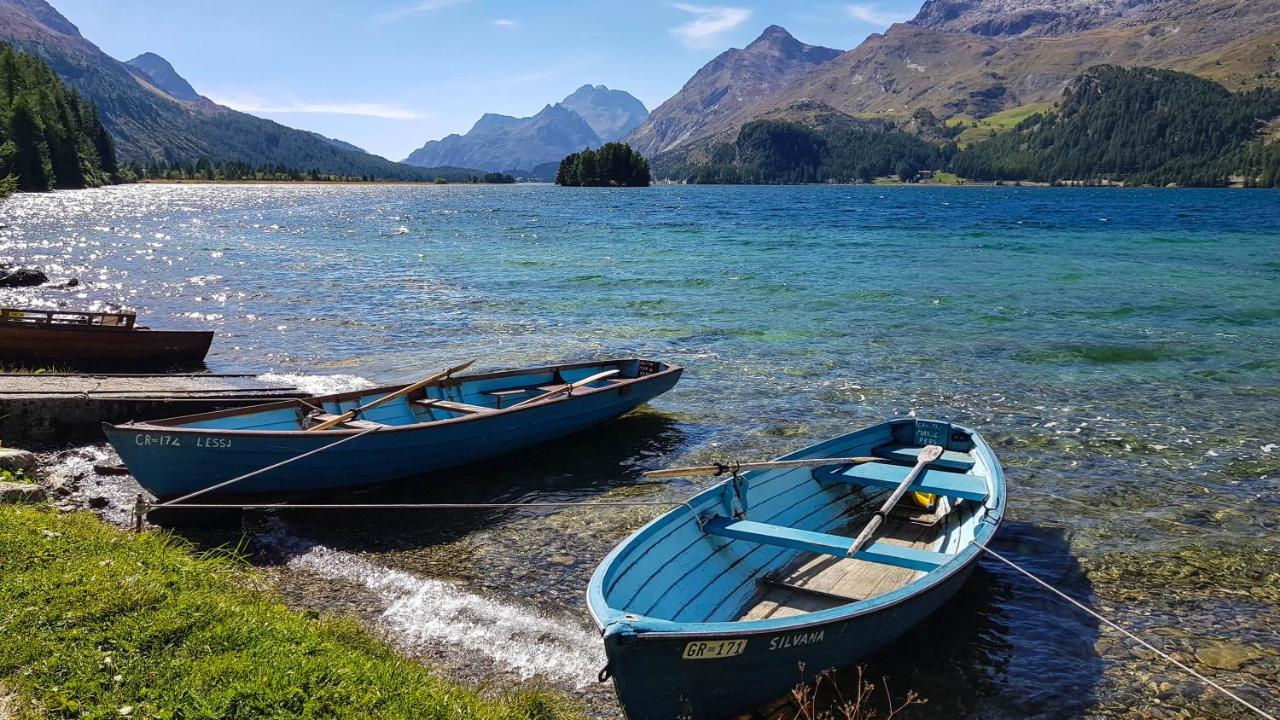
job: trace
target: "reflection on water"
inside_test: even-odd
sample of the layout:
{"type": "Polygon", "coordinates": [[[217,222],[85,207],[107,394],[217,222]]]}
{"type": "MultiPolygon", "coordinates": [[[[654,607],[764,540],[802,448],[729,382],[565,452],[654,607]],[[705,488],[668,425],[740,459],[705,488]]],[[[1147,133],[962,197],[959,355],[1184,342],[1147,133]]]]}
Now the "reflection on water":
{"type": "MultiPolygon", "coordinates": [[[[384,501],[676,499],[696,490],[700,482],[640,482],[640,469],[709,459],[770,457],[891,416],[940,417],[978,428],[996,449],[1010,477],[1009,513],[998,547],[1264,706],[1280,705],[1280,522],[1280,325],[1277,304],[1280,205],[1274,192],[982,188],[760,187],[659,187],[630,191],[559,188],[144,186],[14,197],[0,208],[0,261],[34,264],[56,279],[79,277],[78,289],[0,289],[0,303],[137,308],[149,325],[218,330],[208,362],[213,370],[289,374],[297,385],[317,374],[406,381],[470,356],[486,369],[623,355],[650,355],[688,367],[680,386],[643,411],[600,430],[485,465],[383,487],[358,497],[384,501]]],[[[1243,716],[1174,672],[1154,664],[1001,568],[985,564],[955,603],[874,661],[873,667],[923,692],[939,718],[952,709],[973,717],[1174,715],[1243,716]]],[[[283,515],[291,536],[327,549],[304,557],[357,559],[375,570],[443,584],[588,629],[581,595],[592,568],[612,545],[655,513],[650,508],[283,515]]],[[[376,592],[359,572],[292,569],[283,564],[282,585],[307,576],[294,601],[355,610],[376,592]]],[[[101,479],[101,494],[131,498],[127,480],[101,479]]]]}

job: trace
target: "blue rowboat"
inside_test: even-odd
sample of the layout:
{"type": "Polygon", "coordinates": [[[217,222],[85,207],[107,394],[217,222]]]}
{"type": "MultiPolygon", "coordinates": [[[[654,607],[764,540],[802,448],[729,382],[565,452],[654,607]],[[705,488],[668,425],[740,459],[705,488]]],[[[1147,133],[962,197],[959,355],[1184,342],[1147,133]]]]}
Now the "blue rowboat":
{"type": "Polygon", "coordinates": [[[601,678],[611,674],[619,700],[629,720],[718,717],[752,708],[785,695],[806,667],[809,674],[854,663],[909,630],[949,599],[967,579],[981,552],[975,543],[988,543],[1002,519],[1005,492],[1002,470],[990,447],[972,430],[945,422],[907,419],[886,422],[806,448],[779,460],[873,456],[885,462],[757,470],[720,482],[640,529],[612,551],[595,571],[588,590],[588,606],[604,640],[608,665],[601,678]],[[923,510],[908,495],[888,516],[873,540],[848,558],[854,538],[889,492],[906,479],[923,447],[938,444],[945,452],[918,475],[909,490],[935,494],[937,509],[923,510]]]}
{"type": "Polygon", "coordinates": [[[402,390],[403,386],[385,387],[146,422],[104,425],[105,434],[135,479],[147,490],[162,500],[188,494],[303,454],[365,431],[366,435],[227,487],[226,493],[293,493],[366,485],[454,467],[498,456],[586,429],[622,415],[674,387],[683,369],[645,359],[622,359],[459,376],[444,379],[380,405],[327,429],[308,432],[306,428],[329,423],[351,410],[402,390]],[[583,382],[612,370],[610,376],[583,382]]]}

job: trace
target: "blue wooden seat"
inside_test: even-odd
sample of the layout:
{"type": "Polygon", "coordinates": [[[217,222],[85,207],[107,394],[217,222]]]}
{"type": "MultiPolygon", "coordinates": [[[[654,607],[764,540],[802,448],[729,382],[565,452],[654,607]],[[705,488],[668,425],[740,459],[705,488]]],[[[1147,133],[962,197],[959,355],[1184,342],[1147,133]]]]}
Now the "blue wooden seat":
{"type": "MultiPolygon", "coordinates": [[[[703,531],[716,536],[752,541],[764,544],[845,558],[853,542],[852,538],[745,520],[736,520],[724,517],[717,517],[704,522],[703,531]]],[[[891,544],[883,541],[874,541],[859,551],[852,557],[859,560],[928,572],[934,570],[951,559],[953,555],[891,544]]]]}
{"type": "MultiPolygon", "coordinates": [[[[812,473],[816,480],[828,482],[843,482],[878,488],[895,489],[911,472],[911,467],[884,463],[866,463],[858,465],[829,468],[815,468],[812,473]]],[[[983,477],[927,467],[910,487],[912,491],[924,492],[952,498],[984,501],[988,494],[988,485],[983,477]]]]}
{"type": "MultiPolygon", "coordinates": [[[[922,448],[917,446],[889,444],[878,447],[872,450],[872,454],[879,457],[913,465],[917,462],[922,448]]],[[[970,454],[951,451],[944,451],[939,459],[930,464],[933,467],[958,470],[962,472],[970,470],[976,462],[970,454]]]]}

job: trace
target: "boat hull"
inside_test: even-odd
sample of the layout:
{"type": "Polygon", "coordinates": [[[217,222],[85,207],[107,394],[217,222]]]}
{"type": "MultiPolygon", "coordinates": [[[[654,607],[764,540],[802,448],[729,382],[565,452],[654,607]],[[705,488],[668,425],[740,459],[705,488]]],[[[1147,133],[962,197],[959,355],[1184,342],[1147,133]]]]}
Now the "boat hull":
{"type": "Polygon", "coordinates": [[[605,634],[605,648],[616,693],[628,720],[668,720],[672,718],[719,718],[779,699],[800,682],[811,682],[817,673],[854,664],[892,642],[936,611],[962,587],[976,563],[976,555],[972,562],[932,588],[893,605],[856,616],[792,628],[755,633],[700,635],[696,633],[647,634],[633,635],[624,631],[605,634]],[[714,644],[738,639],[746,640],[742,654],[728,658],[686,659],[685,654],[698,643],[714,644]]]}
{"type": "Polygon", "coordinates": [[[191,369],[201,367],[212,342],[213,331],[173,331],[62,324],[34,325],[0,324],[0,364],[28,366],[52,366],[83,370],[191,369]]]}
{"type": "Polygon", "coordinates": [[[785,697],[791,689],[821,672],[859,662],[917,625],[953,596],[970,575],[1004,515],[1004,479],[997,458],[976,432],[950,423],[912,418],[891,420],[840,436],[780,458],[794,460],[877,456],[879,463],[751,470],[711,486],[633,533],[600,562],[588,589],[588,607],[601,632],[618,699],[629,720],[721,717],[785,697]],[[881,534],[855,556],[853,566],[847,554],[855,534],[889,491],[908,475],[919,452],[929,445],[941,445],[944,452],[915,482],[948,499],[943,515],[917,525],[931,531],[905,532],[898,521],[886,522],[881,534]],[[873,568],[913,571],[906,575],[881,572],[873,568]]]}
{"type": "MultiPolygon", "coordinates": [[[[230,493],[299,493],[374,484],[452,468],[510,453],[588,429],[620,416],[672,388],[681,376],[678,368],[620,387],[587,392],[473,420],[393,427],[361,436],[325,451],[228,487],[230,493]]],[[[159,498],[170,498],[193,492],[331,444],[353,433],[319,432],[238,432],[149,425],[103,426],[106,435],[140,485],[159,498]]]]}

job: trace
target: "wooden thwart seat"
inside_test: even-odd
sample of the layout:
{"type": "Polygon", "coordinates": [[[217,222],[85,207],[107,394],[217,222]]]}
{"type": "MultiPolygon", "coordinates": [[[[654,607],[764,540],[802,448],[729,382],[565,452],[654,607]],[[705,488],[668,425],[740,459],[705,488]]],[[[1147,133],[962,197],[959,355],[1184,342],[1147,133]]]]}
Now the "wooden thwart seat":
{"type": "MultiPolygon", "coordinates": [[[[852,538],[745,520],[718,517],[708,520],[703,527],[703,531],[716,536],[753,541],[759,543],[845,558],[853,542],[852,538]]],[[[933,570],[949,561],[953,556],[948,554],[891,544],[881,540],[870,543],[852,557],[860,560],[927,572],[933,570]]]]}
{"type": "Polygon", "coordinates": [[[494,408],[456,402],[440,399],[427,399],[423,400],[413,400],[412,403],[417,406],[429,408],[436,408],[466,414],[479,414],[497,412],[494,408]]]}
{"type": "MultiPolygon", "coordinates": [[[[850,467],[836,468],[815,468],[812,475],[820,481],[833,482],[843,482],[877,488],[894,489],[911,473],[911,467],[881,463],[867,463],[850,467]]],[[[913,484],[908,488],[912,491],[924,492],[948,497],[984,501],[988,494],[988,485],[983,477],[929,468],[924,470],[913,484]]]]}
{"type": "MultiPolygon", "coordinates": [[[[337,424],[341,426],[363,429],[369,429],[389,427],[388,425],[364,420],[353,419],[349,419],[337,424]]],[[[317,423],[323,423],[338,419],[341,416],[325,413],[312,416],[312,419],[317,423]]]]}
{"type": "MultiPolygon", "coordinates": [[[[918,460],[922,448],[910,446],[890,444],[881,446],[872,450],[872,454],[878,457],[914,465],[918,460]]],[[[944,451],[941,457],[931,463],[931,467],[956,470],[964,472],[974,467],[975,461],[970,454],[951,451],[944,451]]]]}

